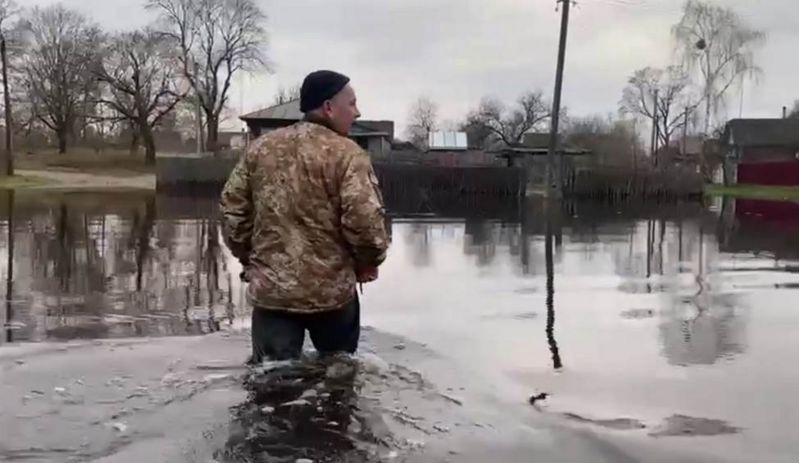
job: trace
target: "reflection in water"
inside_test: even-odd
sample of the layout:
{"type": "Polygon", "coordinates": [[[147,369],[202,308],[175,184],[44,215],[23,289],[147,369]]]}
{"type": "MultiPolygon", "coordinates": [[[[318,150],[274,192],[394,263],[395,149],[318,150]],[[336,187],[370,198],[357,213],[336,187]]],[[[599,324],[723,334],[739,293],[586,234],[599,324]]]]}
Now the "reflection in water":
{"type": "Polygon", "coordinates": [[[14,268],[14,191],[10,189],[7,193],[7,239],[6,243],[7,249],[6,282],[5,313],[6,327],[5,331],[6,342],[14,342],[14,333],[10,322],[15,319],[12,301],[14,296],[13,290],[14,268]]]}
{"type": "Polygon", "coordinates": [[[475,256],[477,266],[482,267],[491,265],[496,255],[496,247],[498,239],[497,232],[499,232],[498,228],[491,223],[485,220],[478,220],[470,219],[465,222],[464,254],[468,256],[475,256]]]}
{"type": "Polygon", "coordinates": [[[547,319],[546,332],[553,363],[553,368],[557,370],[563,367],[557,342],[554,333],[555,316],[554,301],[554,272],[553,249],[552,219],[554,204],[546,204],[546,210],[545,256],[546,264],[546,276],[547,280],[546,284],[547,296],[546,300],[547,310],[547,319]]]}
{"type": "MultiPolygon", "coordinates": [[[[5,197],[3,215],[5,231],[0,252],[7,263],[3,342],[14,341],[207,333],[240,319],[246,308],[237,264],[222,243],[215,197],[203,199],[142,194],[66,194],[53,198],[9,194],[5,197]]],[[[457,244],[457,252],[468,257],[463,266],[481,268],[477,278],[497,275],[510,263],[511,273],[501,278],[546,280],[546,336],[555,369],[563,367],[555,329],[555,277],[561,294],[580,280],[572,277],[616,275],[622,283],[611,288],[631,295],[652,294],[663,302],[659,311],[647,306],[619,308],[619,320],[629,308],[660,314],[660,340],[663,353],[673,365],[706,364],[744,352],[746,326],[745,307],[727,289],[711,283],[729,254],[752,256],[738,251],[745,244],[760,254],[774,248],[774,254],[788,255],[795,242],[795,228],[761,230],[750,224],[753,216],[737,217],[735,203],[724,202],[720,217],[696,204],[618,209],[589,204],[569,203],[548,206],[533,202],[501,214],[492,209],[482,219],[476,206],[460,220],[402,219],[395,210],[391,221],[405,241],[409,267],[436,269],[446,258],[435,258],[446,243],[457,244]]],[[[569,320],[570,314],[561,301],[558,320],[569,320]]],[[[476,306],[486,306],[485,301],[475,301],[476,306]]],[[[774,268],[790,268],[784,262],[774,268]]]]}
{"type": "Polygon", "coordinates": [[[433,257],[431,245],[432,237],[431,238],[432,228],[432,223],[419,222],[411,225],[410,232],[406,238],[409,244],[409,249],[412,253],[411,261],[414,266],[421,268],[429,267],[433,261],[433,257]]]}
{"type": "Polygon", "coordinates": [[[742,319],[734,308],[718,306],[710,310],[696,310],[689,305],[676,307],[665,313],[665,318],[661,323],[659,329],[665,355],[671,364],[680,365],[710,365],[721,359],[731,357],[744,351],[742,339],[745,332],[745,326],[742,319]]]}
{"type": "Polygon", "coordinates": [[[155,195],[143,193],[73,193],[53,198],[41,196],[8,196],[4,217],[7,228],[6,239],[1,251],[7,259],[5,324],[6,342],[204,333],[219,330],[222,323],[232,323],[245,308],[242,290],[239,284],[237,265],[221,243],[219,224],[211,206],[196,206],[214,199],[173,198],[163,210],[158,210],[155,195]],[[195,212],[203,209],[212,212],[197,216],[195,212]]]}

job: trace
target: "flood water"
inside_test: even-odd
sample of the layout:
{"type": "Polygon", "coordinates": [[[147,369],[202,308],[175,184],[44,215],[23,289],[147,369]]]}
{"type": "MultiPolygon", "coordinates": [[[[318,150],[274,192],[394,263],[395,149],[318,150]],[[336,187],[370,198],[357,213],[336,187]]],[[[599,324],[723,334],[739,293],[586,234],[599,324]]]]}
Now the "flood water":
{"type": "MultiPolygon", "coordinates": [[[[621,418],[664,427],[652,435],[708,435],[733,448],[763,448],[763,456],[795,454],[799,414],[799,371],[794,367],[799,351],[799,205],[746,201],[707,204],[610,206],[580,203],[554,206],[511,200],[475,201],[427,199],[390,205],[393,246],[379,281],[365,287],[363,323],[425,344],[494,383],[498,396],[519,397],[536,392],[552,393],[551,411],[589,422],[612,423],[621,418]]],[[[215,199],[111,192],[4,196],[0,200],[3,221],[0,248],[5,285],[0,344],[74,339],[199,334],[248,323],[239,269],[222,242],[215,199]]]]}

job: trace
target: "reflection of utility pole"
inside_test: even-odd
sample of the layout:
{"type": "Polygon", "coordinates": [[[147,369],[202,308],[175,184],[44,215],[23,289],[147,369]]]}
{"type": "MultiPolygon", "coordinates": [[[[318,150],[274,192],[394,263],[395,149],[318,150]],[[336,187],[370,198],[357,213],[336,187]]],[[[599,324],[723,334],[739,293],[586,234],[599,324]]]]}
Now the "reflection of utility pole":
{"type": "Polygon", "coordinates": [[[6,293],[6,322],[7,326],[6,333],[6,341],[9,343],[13,342],[13,332],[11,323],[14,317],[13,302],[13,291],[14,237],[14,191],[10,189],[7,193],[8,202],[7,205],[8,216],[7,223],[8,232],[7,239],[8,244],[7,255],[7,270],[6,293]]]}
{"type": "Polygon", "coordinates": [[[562,87],[565,59],[568,31],[569,15],[572,0],[557,0],[563,5],[561,24],[560,36],[553,104],[548,154],[547,156],[546,179],[546,193],[548,197],[555,198],[560,198],[562,194],[561,187],[561,173],[559,168],[560,162],[556,163],[556,154],[560,161],[558,138],[562,87]]]}
{"type": "Polygon", "coordinates": [[[554,278],[553,237],[552,224],[553,204],[548,201],[545,204],[545,212],[546,216],[545,227],[545,251],[546,273],[547,282],[546,285],[547,295],[546,299],[547,311],[547,319],[546,330],[547,338],[550,350],[552,356],[553,366],[556,370],[562,368],[562,361],[559,352],[558,346],[554,336],[555,313],[554,308],[554,278]]]}
{"type": "Polygon", "coordinates": [[[5,152],[4,175],[9,176],[14,175],[12,144],[12,122],[11,105],[8,81],[6,40],[4,34],[0,31],[0,58],[2,61],[2,70],[5,113],[5,152]]]}

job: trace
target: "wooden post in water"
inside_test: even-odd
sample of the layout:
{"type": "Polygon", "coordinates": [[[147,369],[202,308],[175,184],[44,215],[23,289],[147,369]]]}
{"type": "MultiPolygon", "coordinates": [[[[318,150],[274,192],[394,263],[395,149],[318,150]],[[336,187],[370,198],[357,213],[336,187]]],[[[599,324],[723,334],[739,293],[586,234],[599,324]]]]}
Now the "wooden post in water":
{"type": "Polygon", "coordinates": [[[659,141],[659,111],[658,107],[659,99],[659,90],[655,88],[654,95],[654,109],[653,128],[652,151],[652,158],[655,166],[659,165],[658,164],[658,158],[657,154],[659,141]]]}
{"type": "Polygon", "coordinates": [[[557,0],[563,5],[558,56],[553,103],[553,107],[551,117],[551,124],[549,146],[547,157],[546,176],[546,196],[552,198],[558,199],[562,197],[561,180],[560,169],[555,167],[560,165],[560,155],[558,152],[558,138],[562,87],[568,31],[569,15],[572,0],[557,0]]]}
{"type": "Polygon", "coordinates": [[[0,31],[0,60],[2,60],[2,70],[5,113],[5,150],[4,154],[5,158],[5,162],[3,168],[4,175],[9,176],[14,175],[12,144],[12,121],[11,104],[9,90],[7,65],[7,51],[5,35],[0,31]]]}
{"type": "Polygon", "coordinates": [[[196,60],[193,64],[195,87],[195,95],[196,99],[195,106],[195,112],[196,124],[195,128],[196,134],[196,153],[198,156],[202,154],[203,148],[203,141],[202,120],[201,107],[200,94],[197,88],[199,85],[199,66],[196,60]]]}
{"type": "Polygon", "coordinates": [[[684,120],[683,135],[682,152],[683,156],[687,156],[687,144],[688,124],[689,112],[689,108],[687,105],[685,109],[684,120]]]}

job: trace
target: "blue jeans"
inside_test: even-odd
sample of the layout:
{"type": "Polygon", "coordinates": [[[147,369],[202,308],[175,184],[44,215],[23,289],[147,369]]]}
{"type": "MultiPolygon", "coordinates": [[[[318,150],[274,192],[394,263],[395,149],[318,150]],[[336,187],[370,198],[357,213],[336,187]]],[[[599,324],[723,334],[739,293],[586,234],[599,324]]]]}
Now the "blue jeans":
{"type": "Polygon", "coordinates": [[[308,330],[312,343],[321,356],[344,352],[355,353],[360,335],[360,305],[357,296],[353,301],[342,309],[310,314],[303,314],[257,308],[252,309],[252,363],[259,363],[265,360],[284,360],[300,358],[305,337],[305,331],[308,330]]]}

